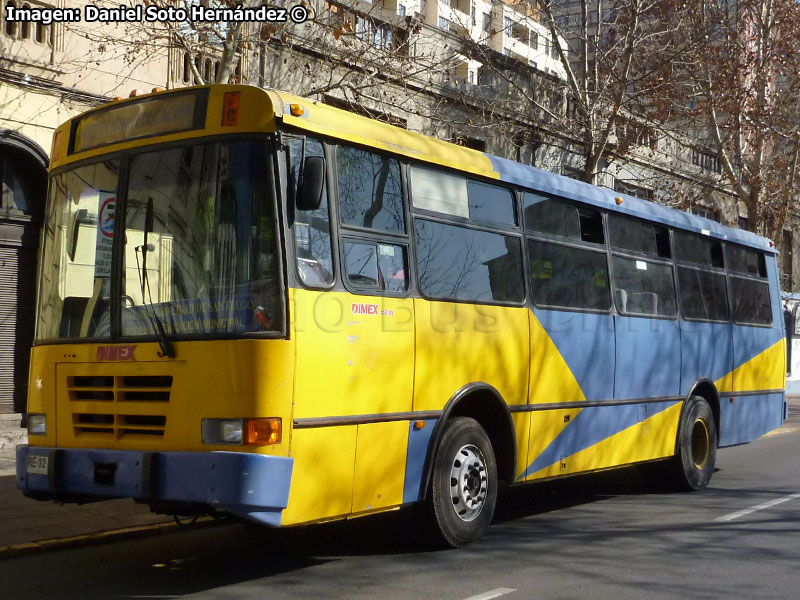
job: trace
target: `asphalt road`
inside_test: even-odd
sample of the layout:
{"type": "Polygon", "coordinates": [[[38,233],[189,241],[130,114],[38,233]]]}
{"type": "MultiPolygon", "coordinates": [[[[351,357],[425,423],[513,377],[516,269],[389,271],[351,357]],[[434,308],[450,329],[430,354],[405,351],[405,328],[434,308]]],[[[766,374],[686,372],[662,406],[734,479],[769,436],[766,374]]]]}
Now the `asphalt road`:
{"type": "Polygon", "coordinates": [[[458,600],[603,598],[692,598],[800,598],[800,432],[791,427],[787,432],[766,437],[750,445],[722,450],[718,455],[718,470],[706,492],[685,494],[653,494],[642,485],[633,469],[530,486],[512,491],[500,506],[496,521],[484,541],[461,550],[432,551],[419,541],[410,526],[410,515],[401,512],[329,525],[274,531],[240,523],[216,523],[155,534],[144,538],[55,550],[0,561],[0,599],[82,598],[295,598],[437,598],[458,600]]]}

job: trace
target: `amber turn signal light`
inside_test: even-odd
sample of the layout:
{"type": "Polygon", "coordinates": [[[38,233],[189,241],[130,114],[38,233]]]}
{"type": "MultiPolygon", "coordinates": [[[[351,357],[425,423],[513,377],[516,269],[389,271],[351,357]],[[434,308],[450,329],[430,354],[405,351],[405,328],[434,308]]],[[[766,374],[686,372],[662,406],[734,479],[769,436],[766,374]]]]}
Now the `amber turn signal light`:
{"type": "Polygon", "coordinates": [[[247,445],[270,445],[280,443],[282,438],[282,426],[280,418],[267,418],[263,419],[245,419],[246,429],[246,434],[244,442],[247,445]]]}

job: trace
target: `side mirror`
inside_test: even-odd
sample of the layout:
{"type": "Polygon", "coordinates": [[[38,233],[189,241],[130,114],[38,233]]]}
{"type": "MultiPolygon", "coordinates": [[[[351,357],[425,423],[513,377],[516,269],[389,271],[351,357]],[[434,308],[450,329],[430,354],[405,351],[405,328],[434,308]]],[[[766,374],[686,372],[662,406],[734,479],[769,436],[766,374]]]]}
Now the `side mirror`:
{"type": "Polygon", "coordinates": [[[307,156],[304,161],[303,168],[298,181],[296,196],[296,206],[299,211],[312,211],[320,208],[322,200],[322,194],[324,182],[325,162],[323,157],[315,156],[307,156]]]}

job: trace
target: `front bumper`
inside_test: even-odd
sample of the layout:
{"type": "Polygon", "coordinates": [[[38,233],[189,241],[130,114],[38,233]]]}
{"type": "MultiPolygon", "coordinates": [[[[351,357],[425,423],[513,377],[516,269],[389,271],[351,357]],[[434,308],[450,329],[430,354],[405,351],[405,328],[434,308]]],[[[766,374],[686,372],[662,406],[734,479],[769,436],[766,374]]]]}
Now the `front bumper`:
{"type": "Polygon", "coordinates": [[[51,497],[56,500],[67,500],[71,498],[132,498],[145,501],[201,504],[274,526],[280,525],[282,510],[287,507],[293,463],[293,458],[269,456],[239,452],[155,452],[51,448],[19,445],[16,456],[17,487],[26,494],[51,497]]]}

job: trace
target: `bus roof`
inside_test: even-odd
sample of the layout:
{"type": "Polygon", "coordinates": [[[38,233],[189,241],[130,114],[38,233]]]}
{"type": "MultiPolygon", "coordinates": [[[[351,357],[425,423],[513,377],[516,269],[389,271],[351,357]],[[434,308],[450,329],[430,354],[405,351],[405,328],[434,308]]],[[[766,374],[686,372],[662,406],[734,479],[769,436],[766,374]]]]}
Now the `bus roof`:
{"type": "Polygon", "coordinates": [[[296,128],[495,180],[601,207],[605,209],[659,222],[671,226],[754,247],[772,253],[776,252],[770,241],[753,233],[728,227],[707,219],[651,202],[585,183],[417,133],[284,92],[241,85],[212,84],[203,86],[158,92],[109,103],[91,110],[61,125],[56,131],[51,159],[51,169],[113,151],[145,146],[157,142],[184,140],[207,135],[261,131],[275,131],[275,120],[296,128]],[[121,139],[115,127],[98,128],[109,137],[103,145],[68,155],[64,151],[56,152],[59,138],[63,137],[65,147],[68,138],[74,137],[78,125],[90,118],[103,125],[101,115],[117,111],[128,119],[133,103],[190,94],[202,88],[208,88],[207,115],[222,114],[224,102],[223,94],[238,91],[241,95],[241,118],[235,127],[220,126],[219,120],[207,118],[205,126],[149,137],[121,139]]]}
{"type": "Polygon", "coordinates": [[[269,90],[277,98],[274,102],[277,117],[286,124],[309,131],[380,149],[501,181],[533,190],[597,206],[612,211],[659,222],[666,225],[753,247],[772,253],[776,252],[769,240],[750,232],[726,226],[712,220],[611,190],[592,185],[486,153],[438,140],[327,105],[282,92],[269,90]],[[290,108],[291,104],[298,104],[304,108],[302,116],[292,116],[290,108]],[[623,203],[617,204],[617,198],[621,198],[623,203]]]}

